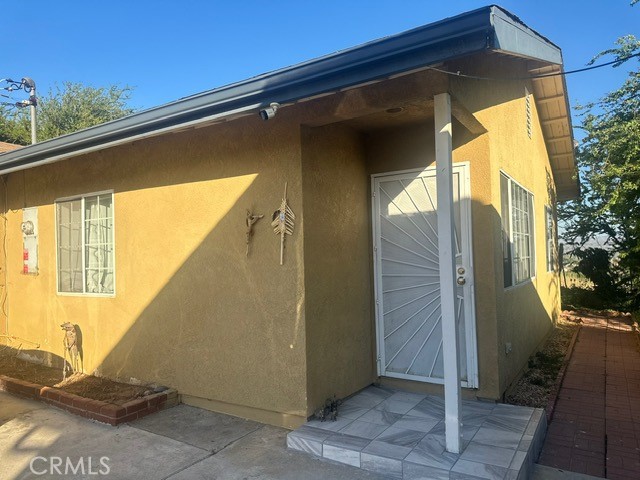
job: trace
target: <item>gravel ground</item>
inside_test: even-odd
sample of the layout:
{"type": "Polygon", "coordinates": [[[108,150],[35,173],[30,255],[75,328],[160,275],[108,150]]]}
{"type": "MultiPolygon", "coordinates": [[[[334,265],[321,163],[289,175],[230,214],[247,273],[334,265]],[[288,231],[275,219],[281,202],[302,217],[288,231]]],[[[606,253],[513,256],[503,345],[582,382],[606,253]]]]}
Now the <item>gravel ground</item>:
{"type": "Polygon", "coordinates": [[[573,312],[564,311],[561,315],[552,333],[543,348],[529,358],[527,371],[506,391],[505,401],[510,404],[543,408],[547,406],[548,399],[554,388],[557,376],[574,333],[579,328],[580,318],[573,312]]]}

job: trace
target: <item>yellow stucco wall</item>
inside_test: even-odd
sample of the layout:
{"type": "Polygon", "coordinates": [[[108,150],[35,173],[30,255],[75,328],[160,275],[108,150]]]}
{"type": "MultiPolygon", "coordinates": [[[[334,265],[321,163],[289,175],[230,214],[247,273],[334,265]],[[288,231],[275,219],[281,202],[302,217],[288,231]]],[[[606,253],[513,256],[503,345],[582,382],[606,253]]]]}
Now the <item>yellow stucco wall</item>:
{"type": "Polygon", "coordinates": [[[79,326],[83,338],[84,370],[115,378],[167,384],[182,394],[274,412],[287,424],[286,415],[302,418],[306,415],[306,391],[302,197],[299,130],[295,125],[251,118],[228,124],[172,134],[8,175],[8,214],[7,259],[9,291],[10,333],[41,344],[41,349],[62,357],[62,322],[69,321],[79,326]],[[114,189],[116,270],[116,297],[110,298],[56,294],[56,263],[54,199],[114,189]],[[39,222],[39,275],[22,275],[21,208],[37,205],[39,222]],[[279,266],[279,239],[270,226],[271,213],[280,206],[286,180],[291,208],[298,214],[294,235],[286,239],[285,265],[279,266]],[[249,257],[245,256],[245,210],[266,215],[256,226],[249,257]]]}
{"type": "MultiPolygon", "coordinates": [[[[505,390],[526,364],[527,358],[544,339],[558,316],[560,304],[559,277],[557,271],[548,272],[546,262],[545,206],[552,206],[555,188],[534,102],[531,102],[533,132],[530,139],[526,132],[526,108],[524,96],[524,85],[514,86],[514,96],[520,92],[520,97],[503,106],[504,118],[513,119],[509,123],[510,135],[491,139],[497,153],[496,165],[509,176],[533,194],[534,202],[535,227],[536,273],[532,280],[504,289],[503,268],[498,269],[496,288],[498,309],[498,348],[501,374],[500,383],[501,390],[505,390]],[[505,345],[511,344],[512,351],[507,355],[505,345]]],[[[498,209],[500,204],[500,171],[495,169],[492,176],[494,200],[498,209]]]]}
{"type": "MultiPolygon", "coordinates": [[[[0,309],[0,335],[8,335],[7,299],[7,274],[5,258],[6,260],[6,242],[3,241],[0,247],[0,305],[2,306],[0,309]]],[[[6,187],[3,181],[0,181],[0,197],[2,198],[0,214],[0,238],[7,239],[6,218],[7,218],[5,213],[7,210],[6,202],[7,198],[6,191],[6,187]]],[[[0,340],[4,340],[4,342],[0,341],[0,344],[8,344],[12,343],[7,337],[0,337],[0,340]]]]}
{"type": "MultiPolygon", "coordinates": [[[[486,135],[491,153],[490,186],[487,190],[491,207],[491,228],[485,229],[484,234],[491,236],[496,250],[492,259],[494,276],[485,280],[493,283],[493,287],[486,290],[488,295],[492,289],[495,295],[497,339],[496,354],[498,377],[497,392],[500,396],[526,365],[528,358],[546,337],[558,315],[560,307],[559,272],[547,272],[546,266],[545,205],[551,205],[555,189],[550,165],[533,96],[530,103],[532,134],[530,138],[527,132],[527,122],[525,88],[532,92],[532,86],[523,80],[503,81],[496,82],[465,79],[454,79],[451,91],[472,111],[488,131],[486,135]],[[536,276],[531,280],[510,288],[504,289],[501,238],[501,207],[500,174],[501,169],[533,194],[535,214],[536,276]],[[511,352],[507,353],[506,345],[511,345],[511,352]]],[[[494,58],[481,64],[474,64],[474,72],[480,76],[509,78],[527,76],[526,64],[499,58],[494,58]]],[[[470,63],[461,62],[455,67],[469,72],[470,63]]]]}
{"type": "MultiPolygon", "coordinates": [[[[82,332],[85,370],[116,378],[162,383],[178,389],[188,403],[295,427],[330,395],[347,396],[375,380],[375,324],[373,304],[370,174],[431,166],[435,158],[433,123],[427,114],[423,121],[384,126],[378,113],[402,104],[414,115],[432,107],[429,98],[448,89],[489,131],[476,137],[454,120],[454,161],[470,163],[479,375],[477,396],[497,399],[550,328],[559,300],[557,276],[545,272],[544,209],[548,193],[546,152],[534,110],[534,137],[529,140],[524,123],[524,82],[516,81],[500,86],[458,78],[449,85],[445,76],[424,72],[281,109],[275,121],[262,122],[257,115],[227,123],[163,135],[7,176],[7,270],[9,333],[36,342],[54,355],[62,356],[62,322],[76,323],[82,332]],[[116,267],[116,296],[108,298],[56,294],[55,199],[106,190],[114,190],[116,267]],[[499,174],[501,168],[535,194],[538,276],[532,281],[507,291],[503,290],[499,174]],[[22,275],[22,207],[39,207],[39,276],[22,275]],[[296,215],[295,233],[286,240],[285,265],[279,266],[279,240],[269,225],[272,212],[279,206],[286,180],[290,204],[296,215]],[[249,257],[245,256],[245,210],[266,215],[256,224],[249,257]],[[513,351],[506,356],[504,343],[511,342],[513,351]]],[[[487,72],[499,73],[514,66],[487,62],[487,72]]]]}
{"type": "Polygon", "coordinates": [[[370,240],[369,182],[366,170],[364,145],[360,134],[349,127],[338,125],[303,129],[302,161],[305,222],[305,308],[307,357],[307,382],[309,414],[324,404],[325,400],[333,395],[342,398],[372,383],[375,379],[375,328],[372,311],[372,287],[369,281],[372,267],[370,240]]]}

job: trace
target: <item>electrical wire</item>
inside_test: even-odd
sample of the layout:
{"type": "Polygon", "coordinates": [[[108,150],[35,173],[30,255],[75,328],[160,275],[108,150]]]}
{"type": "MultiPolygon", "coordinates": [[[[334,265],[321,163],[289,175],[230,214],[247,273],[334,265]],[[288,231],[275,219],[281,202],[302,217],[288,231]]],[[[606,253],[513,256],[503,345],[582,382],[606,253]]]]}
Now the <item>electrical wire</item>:
{"type": "Polygon", "coordinates": [[[26,79],[24,78],[20,81],[15,80],[8,78],[4,78],[6,79],[0,79],[0,82],[5,82],[11,84],[10,86],[13,87],[21,89],[22,88],[27,89],[27,82],[25,82],[26,79]]]}
{"type": "MultiPolygon", "coordinates": [[[[24,81],[19,82],[15,80],[8,78],[0,79],[0,83],[5,82],[10,84],[7,86],[1,86],[0,89],[9,92],[13,92],[23,90],[27,91],[27,87],[24,81]]],[[[13,101],[13,103],[4,101],[0,101],[0,106],[16,108],[26,106],[21,104],[22,100],[18,100],[8,95],[0,94],[0,97],[2,97],[13,101]]]]}
{"type": "Polygon", "coordinates": [[[453,76],[485,81],[501,81],[524,80],[560,76],[564,76],[596,69],[616,64],[620,64],[625,61],[635,57],[640,57],[640,52],[608,62],[596,65],[592,65],[587,67],[561,72],[556,72],[520,77],[499,78],[497,77],[487,77],[464,74],[459,71],[455,72],[449,71],[435,67],[429,67],[429,69],[453,76]]]}
{"type": "Polygon", "coordinates": [[[11,85],[4,87],[0,87],[1,90],[11,91],[10,92],[24,89],[26,90],[26,88],[24,88],[22,84],[11,84],[11,85]]]}
{"type": "Polygon", "coordinates": [[[20,100],[11,96],[3,94],[0,94],[0,97],[2,97],[15,102],[19,102],[20,100]]]}

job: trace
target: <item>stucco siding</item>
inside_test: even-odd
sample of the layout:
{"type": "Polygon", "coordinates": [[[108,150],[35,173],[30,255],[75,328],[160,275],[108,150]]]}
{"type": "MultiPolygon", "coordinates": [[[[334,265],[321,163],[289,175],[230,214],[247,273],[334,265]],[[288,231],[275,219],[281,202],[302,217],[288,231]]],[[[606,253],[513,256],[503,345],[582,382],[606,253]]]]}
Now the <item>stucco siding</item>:
{"type": "MultiPolygon", "coordinates": [[[[529,139],[526,128],[525,84],[520,84],[521,96],[503,107],[505,112],[504,117],[514,119],[509,125],[509,134],[501,140],[510,139],[509,144],[503,146],[501,151],[512,153],[502,155],[498,162],[501,170],[533,194],[534,210],[535,275],[530,280],[504,289],[504,275],[497,275],[498,302],[500,314],[498,318],[501,379],[501,390],[505,390],[526,365],[527,359],[547,336],[558,316],[560,305],[559,276],[557,271],[548,272],[546,262],[545,207],[554,205],[555,190],[549,162],[534,102],[531,102],[533,132],[529,139]],[[511,348],[511,352],[507,354],[507,343],[511,348]]],[[[500,199],[500,170],[493,172],[497,206],[500,199]]]]}
{"type": "Polygon", "coordinates": [[[85,370],[114,378],[171,385],[182,394],[300,417],[306,416],[306,373],[304,311],[303,228],[299,129],[296,124],[262,122],[256,117],[227,124],[172,134],[8,175],[7,270],[9,289],[10,333],[41,344],[42,350],[63,356],[61,323],[68,321],[78,325],[82,336],[85,370]],[[116,273],[116,294],[111,298],[56,294],[56,256],[54,203],[55,199],[110,189],[114,190],[116,273]],[[22,275],[21,208],[38,206],[39,230],[39,275],[22,275]],[[294,235],[287,237],[284,266],[279,266],[279,240],[270,226],[271,213],[279,207],[286,180],[290,205],[298,215],[294,235]],[[249,257],[245,255],[245,210],[266,215],[255,225],[249,257]]]}
{"type": "MultiPolygon", "coordinates": [[[[264,123],[258,115],[147,139],[6,175],[6,257],[8,333],[39,344],[51,361],[63,357],[61,323],[68,321],[80,327],[85,371],[128,381],[154,382],[175,387],[189,403],[288,426],[297,426],[330,396],[347,396],[377,379],[370,183],[372,174],[424,168],[434,165],[433,93],[450,92],[460,118],[453,120],[453,161],[469,163],[479,388],[465,394],[497,400],[548,332],[559,310],[558,272],[546,272],[544,206],[552,204],[554,185],[534,102],[531,106],[532,136],[527,135],[524,80],[493,82],[451,77],[428,70],[280,108],[276,118],[264,123]],[[107,190],[114,191],[116,293],[109,297],[57,294],[55,200],[107,190]],[[505,290],[503,283],[500,174],[502,170],[534,194],[537,273],[532,280],[505,290]],[[38,207],[38,275],[22,275],[22,208],[38,207]],[[290,206],[296,214],[294,235],[286,237],[283,266],[279,265],[280,243],[270,224],[272,213],[279,207],[286,181],[290,206]],[[256,224],[246,256],[246,210],[265,216],[256,224]],[[488,132],[472,135],[467,126],[482,128],[488,132]]],[[[449,67],[488,76],[525,76],[524,62],[491,57],[467,59],[449,67]]],[[[422,383],[399,382],[411,388],[428,388],[422,383]]]]}
{"type": "Polygon", "coordinates": [[[375,381],[374,346],[375,331],[372,314],[372,286],[369,281],[371,275],[370,220],[368,179],[365,166],[364,147],[360,133],[346,126],[333,125],[319,128],[302,128],[302,161],[305,222],[305,306],[307,361],[307,383],[309,414],[324,404],[325,400],[334,395],[340,398],[353,393],[375,381]]]}
{"type": "MultiPolygon", "coordinates": [[[[490,184],[490,202],[494,218],[483,233],[492,237],[495,250],[492,258],[494,276],[485,280],[494,284],[497,335],[496,356],[499,381],[496,391],[498,398],[526,365],[528,358],[548,335],[559,311],[559,272],[546,272],[545,216],[544,207],[555,202],[555,189],[548,156],[533,97],[530,98],[530,116],[531,137],[528,133],[527,122],[526,88],[532,93],[531,85],[524,80],[479,81],[467,79],[456,79],[452,85],[452,90],[476,116],[488,130],[487,137],[491,153],[490,184]],[[535,211],[535,231],[536,275],[531,280],[509,288],[504,288],[501,235],[502,216],[501,209],[500,171],[505,173],[533,194],[535,211]]],[[[478,75],[503,79],[524,77],[528,74],[523,64],[504,59],[496,58],[483,64],[476,71],[478,75]]],[[[461,64],[460,69],[469,68],[468,64],[461,64]]]]}

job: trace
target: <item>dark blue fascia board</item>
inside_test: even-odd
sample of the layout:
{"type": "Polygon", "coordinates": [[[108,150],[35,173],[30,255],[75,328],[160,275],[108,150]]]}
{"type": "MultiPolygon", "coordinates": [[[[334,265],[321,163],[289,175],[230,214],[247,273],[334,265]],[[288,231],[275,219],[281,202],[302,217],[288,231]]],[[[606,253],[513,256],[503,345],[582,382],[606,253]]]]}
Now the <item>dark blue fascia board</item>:
{"type": "Polygon", "coordinates": [[[515,16],[499,7],[493,6],[491,15],[494,31],[494,43],[493,48],[502,52],[515,55],[555,64],[562,64],[562,54],[560,48],[527,26],[515,16]]]}
{"type": "MultiPolygon", "coordinates": [[[[446,61],[503,46],[496,30],[496,22],[500,25],[497,30],[506,31],[517,26],[526,27],[498,7],[492,6],[482,8],[408,31],[236,83],[198,94],[161,106],[130,115],[120,119],[0,155],[0,172],[24,168],[34,164],[46,163],[48,158],[69,156],[107,144],[122,142],[130,138],[150,135],[154,132],[254,106],[256,110],[273,102],[288,103],[372,81],[446,61]]],[[[533,40],[550,43],[534,32],[533,40]]],[[[520,56],[527,54],[531,48],[525,52],[510,52],[520,56]]],[[[519,42],[508,41],[509,45],[517,47],[519,42]]],[[[501,35],[506,39],[513,37],[512,33],[501,35]]],[[[521,43],[523,48],[529,44],[521,43]]]]}

